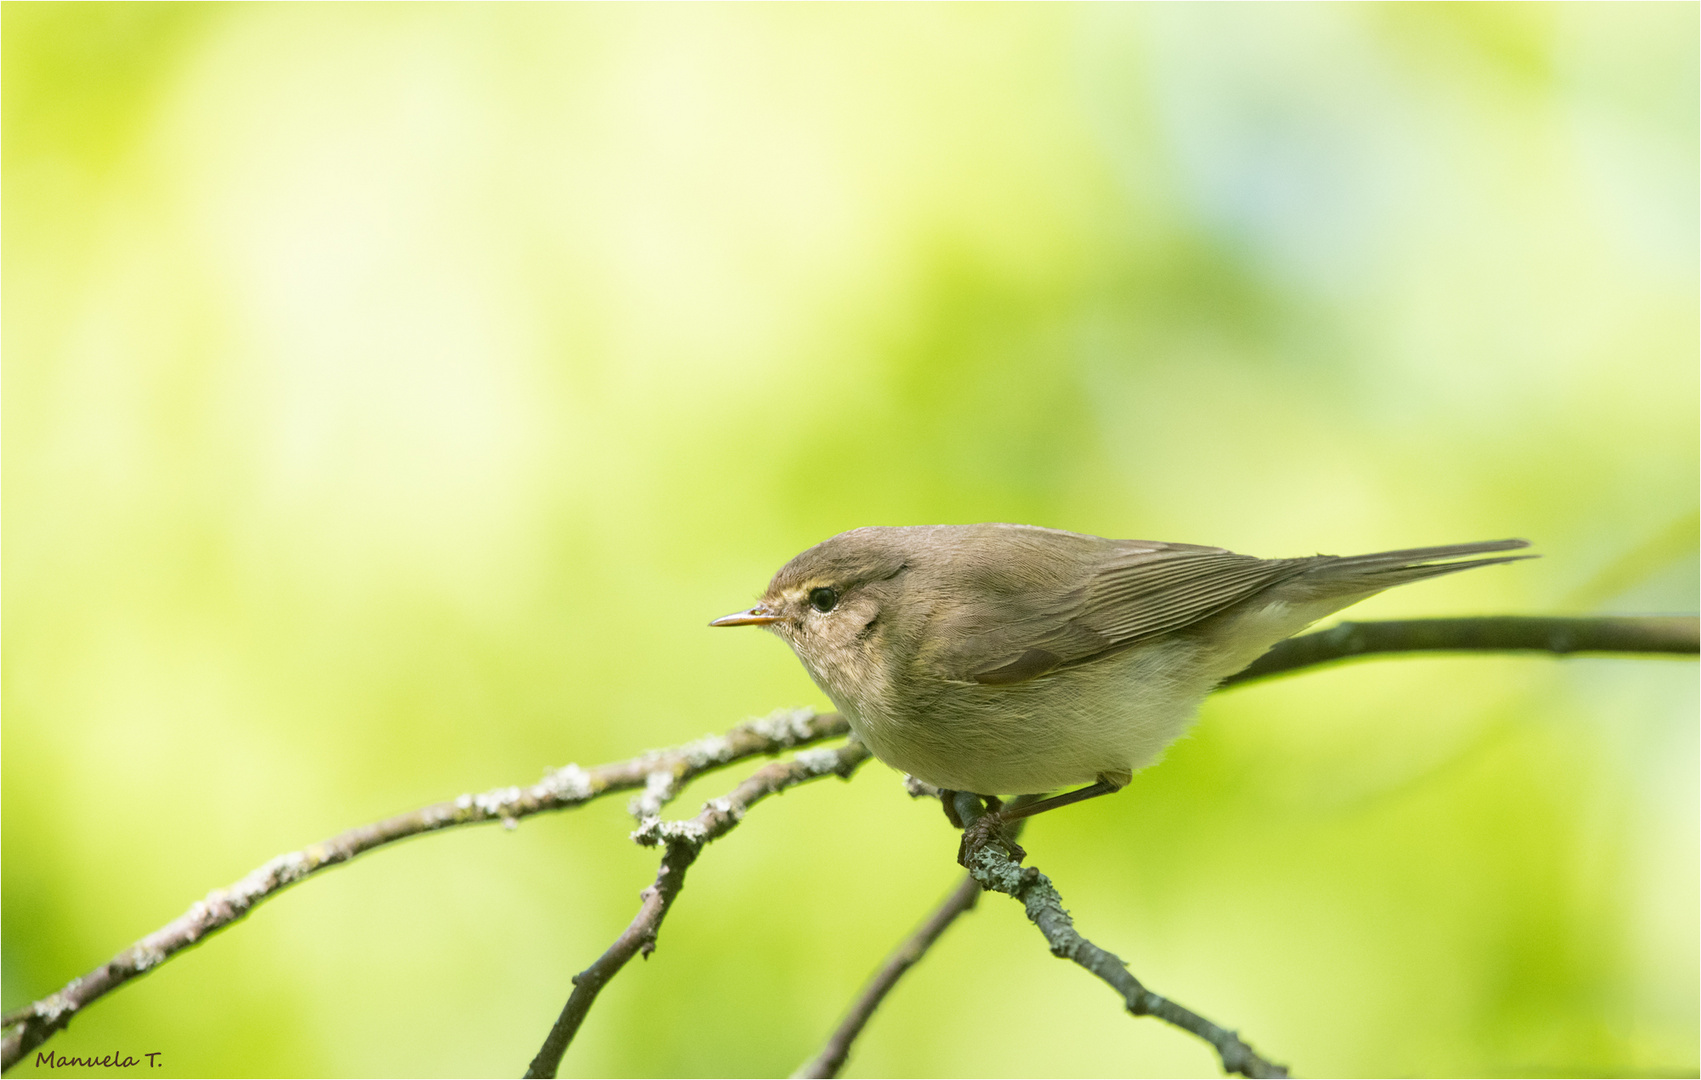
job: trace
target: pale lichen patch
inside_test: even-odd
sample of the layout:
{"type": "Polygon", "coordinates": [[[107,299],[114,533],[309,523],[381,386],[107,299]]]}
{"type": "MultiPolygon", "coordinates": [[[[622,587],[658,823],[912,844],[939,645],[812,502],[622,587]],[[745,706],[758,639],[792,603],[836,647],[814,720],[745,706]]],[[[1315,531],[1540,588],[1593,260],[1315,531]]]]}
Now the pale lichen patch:
{"type": "Polygon", "coordinates": [[[75,1011],[77,1007],[70,999],[68,995],[76,990],[83,981],[79,978],[71,983],[63,990],[48,996],[36,1004],[35,1011],[37,1016],[51,1023],[67,1013],[75,1011]]]}
{"type": "Polygon", "coordinates": [[[789,747],[814,735],[811,725],[818,713],[811,707],[778,710],[766,717],[750,721],[748,725],[751,731],[768,740],[789,747]]]}
{"type": "Polygon", "coordinates": [[[836,771],[842,766],[837,748],[815,748],[798,751],[793,760],[811,775],[816,776],[836,771]]]}
{"type": "Polygon", "coordinates": [[[644,792],[629,801],[629,813],[640,821],[659,816],[661,809],[676,796],[677,778],[673,772],[658,770],[647,774],[644,792]]]}
{"type": "Polygon", "coordinates": [[[588,774],[577,763],[571,763],[552,771],[546,775],[540,785],[549,795],[562,802],[582,802],[592,797],[595,792],[594,786],[588,774]]]}
{"type": "Polygon", "coordinates": [[[707,838],[708,830],[704,825],[694,820],[678,820],[664,821],[658,818],[649,818],[631,833],[631,839],[644,846],[654,846],[658,844],[680,840],[699,846],[707,838]]]}
{"type": "Polygon", "coordinates": [[[504,812],[521,800],[521,792],[517,785],[482,793],[474,797],[474,805],[487,816],[496,817],[510,816],[504,812]]]}
{"type": "Polygon", "coordinates": [[[160,947],[148,939],[144,939],[132,951],[131,966],[136,974],[141,974],[165,961],[169,955],[168,951],[160,947]]]}

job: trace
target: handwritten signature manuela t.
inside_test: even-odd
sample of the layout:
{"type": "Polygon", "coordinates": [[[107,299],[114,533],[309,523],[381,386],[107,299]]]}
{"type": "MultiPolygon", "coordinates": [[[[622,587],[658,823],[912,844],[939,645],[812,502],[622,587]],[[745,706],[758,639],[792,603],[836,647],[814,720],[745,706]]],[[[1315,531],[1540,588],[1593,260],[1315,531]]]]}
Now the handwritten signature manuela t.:
{"type": "Polygon", "coordinates": [[[160,1067],[159,1059],[164,1052],[146,1052],[139,1057],[121,1051],[99,1056],[87,1056],[75,1054],[57,1054],[50,1051],[37,1051],[34,1065],[51,1069],[72,1068],[134,1068],[145,1064],[150,1068],[160,1067]]]}

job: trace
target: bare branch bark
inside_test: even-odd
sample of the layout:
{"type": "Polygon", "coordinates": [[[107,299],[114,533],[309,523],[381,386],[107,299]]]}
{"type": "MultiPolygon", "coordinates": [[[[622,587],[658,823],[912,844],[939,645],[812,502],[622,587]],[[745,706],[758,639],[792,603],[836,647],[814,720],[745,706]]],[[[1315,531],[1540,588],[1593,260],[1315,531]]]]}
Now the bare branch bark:
{"type": "Polygon", "coordinates": [[[665,849],[654,885],[643,891],[639,914],[597,961],[573,978],[574,988],[554,1026],[524,1074],[527,1078],[555,1077],[562,1057],[601,990],[636,953],[647,957],[653,952],[661,923],[683,886],[686,872],[706,845],[731,831],[755,803],[792,787],[830,775],[848,779],[870,755],[860,742],[852,739],[840,747],[806,751],[760,768],[728,795],[709,801],[695,818],[681,822],[647,818],[632,835],[640,843],[665,849]]]}
{"type": "Polygon", "coordinates": [[[1500,616],[1357,622],[1344,622],[1323,631],[1284,640],[1238,674],[1223,681],[1222,688],[1337,661],[1387,653],[1539,651],[1561,656],[1580,654],[1648,654],[1697,655],[1701,624],[1696,616],[1553,617],[1500,616]]]}
{"type": "Polygon", "coordinates": [[[980,883],[966,875],[963,880],[915,933],[895,950],[865,987],[842,1022],[816,1057],[798,1068],[792,1078],[835,1078],[848,1058],[851,1046],[878,1007],[908,969],[914,965],[957,918],[975,906],[983,890],[980,883]]]}
{"type": "Polygon", "coordinates": [[[1007,894],[1022,902],[1028,917],[1044,935],[1054,956],[1071,960],[1111,986],[1123,997],[1127,1011],[1136,1016],[1153,1016],[1202,1038],[1216,1049],[1226,1072],[1253,1078],[1288,1076],[1286,1068],[1261,1057],[1234,1032],[1224,1029],[1193,1012],[1143,987],[1119,958],[1080,936],[1050,879],[1034,867],[1022,867],[999,845],[993,842],[971,856],[971,875],[982,887],[1007,894]]]}
{"type": "Polygon", "coordinates": [[[641,822],[653,820],[663,807],[691,778],[752,757],[768,755],[846,734],[849,727],[839,714],[789,709],[736,726],[725,734],[586,770],[569,763],[528,788],[510,787],[456,798],[350,830],[315,845],[274,858],[230,886],[212,891],[184,914],[50,996],[6,1014],[0,1024],[11,1030],[0,1044],[0,1069],[7,1069],[57,1031],[91,1003],[249,913],[262,902],[311,875],[398,840],[453,827],[499,821],[510,827],[525,816],[576,807],[613,792],[643,788],[630,807],[641,822]]]}

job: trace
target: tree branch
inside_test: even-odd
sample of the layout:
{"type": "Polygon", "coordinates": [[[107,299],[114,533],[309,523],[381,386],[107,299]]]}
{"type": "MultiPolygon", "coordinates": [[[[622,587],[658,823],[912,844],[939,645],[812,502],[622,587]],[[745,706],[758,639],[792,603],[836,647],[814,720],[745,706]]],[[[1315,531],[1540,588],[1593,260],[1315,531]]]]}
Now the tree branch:
{"type": "MultiPolygon", "coordinates": [[[[590,769],[568,764],[529,788],[507,787],[440,803],[348,831],[320,843],[270,860],[236,883],[213,891],[178,918],[52,995],[6,1014],[0,1024],[11,1032],[0,1043],[0,1072],[68,1024],[81,1009],[242,917],[265,900],[313,874],[399,840],[454,827],[498,821],[510,827],[531,814],[571,808],[613,792],[643,788],[630,807],[641,822],[651,819],[694,777],[752,757],[772,754],[847,734],[849,726],[840,715],[804,709],[782,711],[689,744],[590,769]]],[[[1346,659],[1379,654],[1431,651],[1541,651],[1562,655],[1578,653],[1638,653],[1697,654],[1696,616],[1571,618],[1495,617],[1348,623],[1280,643],[1244,671],[1224,681],[1224,687],[1346,659]]]]}
{"type": "Polygon", "coordinates": [[[636,953],[647,957],[655,948],[660,925],[683,886],[686,871],[707,844],[732,831],[755,803],[795,786],[833,774],[847,779],[870,755],[860,742],[852,739],[840,747],[806,751],[760,768],[726,796],[709,801],[695,818],[685,821],[663,821],[654,817],[644,819],[632,838],[647,846],[663,846],[664,853],[654,884],[642,892],[639,913],[599,960],[573,978],[574,988],[554,1026],[524,1074],[528,1078],[555,1077],[564,1053],[601,990],[636,953]]]}
{"type": "Polygon", "coordinates": [[[1073,961],[1110,985],[1123,997],[1127,1011],[1136,1016],[1152,1015],[1203,1039],[1216,1049],[1226,1072],[1252,1078],[1288,1076],[1286,1068],[1262,1058],[1234,1032],[1222,1028],[1187,1009],[1145,988],[1127,969],[1123,961],[1079,935],[1050,878],[1032,867],[1021,867],[1001,845],[992,842],[970,856],[972,878],[986,889],[1002,892],[1022,902],[1029,919],[1040,929],[1055,956],[1073,961]]]}
{"type": "Polygon", "coordinates": [[[848,1058],[851,1046],[881,1003],[902,976],[917,962],[958,916],[973,909],[983,889],[973,877],[966,877],[915,933],[895,950],[865,987],[844,1019],[818,1055],[793,1073],[793,1078],[835,1078],[848,1058]]]}
{"type": "Polygon", "coordinates": [[[1222,688],[1332,662],[1377,654],[1423,652],[1537,651],[1566,656],[1580,653],[1696,655],[1701,630],[1697,616],[1558,617],[1499,616],[1341,623],[1326,630],[1284,640],[1239,673],[1223,681],[1222,688]]]}
{"type": "Polygon", "coordinates": [[[752,757],[767,755],[846,734],[849,727],[839,714],[802,709],[781,711],[688,744],[589,769],[571,764],[551,772],[530,788],[509,787],[459,797],[344,832],[318,844],[274,858],[230,886],[212,891],[184,914],[50,996],[6,1014],[0,1021],[10,1031],[0,1045],[0,1069],[6,1069],[67,1024],[82,1008],[248,914],[262,902],[311,875],[398,840],[455,827],[499,821],[509,827],[532,814],[573,808],[613,792],[643,788],[630,807],[640,822],[651,821],[686,782],[700,775],[752,757]]]}

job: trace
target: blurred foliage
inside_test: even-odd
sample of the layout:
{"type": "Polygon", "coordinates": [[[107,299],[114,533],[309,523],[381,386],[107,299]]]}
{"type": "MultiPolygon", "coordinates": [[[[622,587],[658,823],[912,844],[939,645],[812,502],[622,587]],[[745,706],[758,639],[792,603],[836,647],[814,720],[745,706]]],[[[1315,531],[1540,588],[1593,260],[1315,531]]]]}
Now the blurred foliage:
{"type": "MultiPolygon", "coordinates": [[[[1288,555],[1529,535],[1545,559],[1396,591],[1354,615],[1696,610],[1697,10],[1694,5],[1043,6],[140,5],[8,3],[4,8],[4,1004],[44,995],[275,853],[416,804],[677,742],[818,694],[778,641],[703,625],[748,601],[791,553],[855,524],[1007,520],[1288,555]]],[[[1696,670],[1680,661],[1390,660],[1235,691],[1207,704],[1196,732],[1123,794],[1036,821],[1026,843],[1089,933],[1150,982],[1308,1074],[1678,1074],[1698,1062],[1696,670]]],[[[50,1045],[66,1053],[159,1051],[171,1075],[516,1075],[535,1049],[578,971],[625,925],[654,866],[614,804],[538,822],[410,843],[309,884],[93,1009],[50,1045]]],[[[570,1075],[782,1075],[816,1048],[864,977],[956,879],[945,820],[875,766],[763,806],[698,864],[653,956],[614,983],[564,1064],[570,1075]]],[[[1048,955],[1015,906],[994,898],[950,933],[875,1019],[851,1075],[1215,1075],[1202,1044],[1120,1013],[1105,990],[1048,955]]],[[[736,780],[699,781],[678,812],[736,780]]]]}

